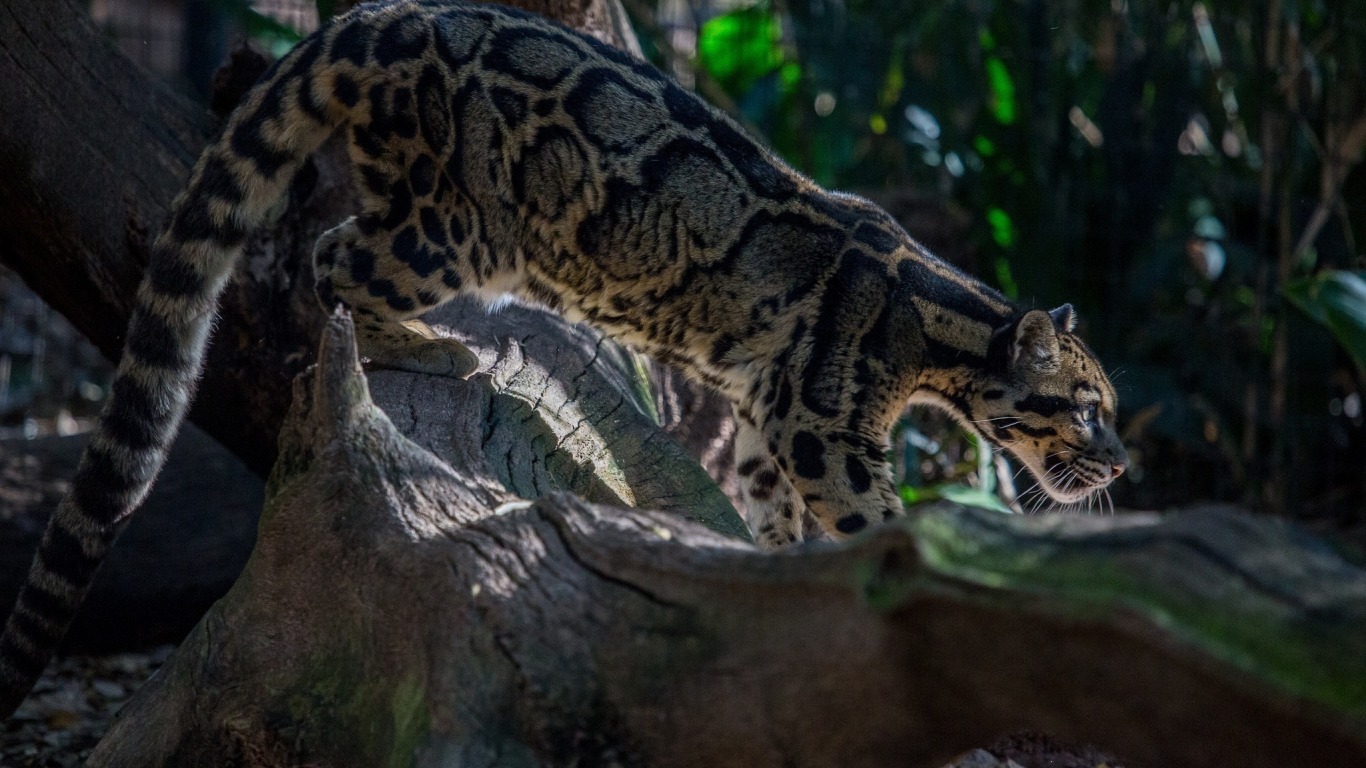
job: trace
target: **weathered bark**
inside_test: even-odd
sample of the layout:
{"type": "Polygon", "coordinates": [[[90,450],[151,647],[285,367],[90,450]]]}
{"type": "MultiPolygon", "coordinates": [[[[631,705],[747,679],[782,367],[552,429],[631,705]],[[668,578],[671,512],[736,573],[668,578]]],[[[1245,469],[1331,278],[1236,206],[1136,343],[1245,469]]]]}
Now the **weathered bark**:
{"type": "MultiPolygon", "coordinates": [[[[423,379],[446,409],[423,417],[411,442],[371,403],[344,317],[331,323],[317,369],[297,385],[295,410],[284,428],[256,551],[241,579],[123,713],[91,760],[90,766],[200,765],[234,759],[248,765],[858,765],[934,765],[1013,729],[1032,727],[1113,750],[1134,766],[1366,765],[1366,573],[1285,523],[1224,513],[1116,518],[1020,517],[945,507],[838,547],[817,545],[775,557],[672,515],[586,504],[564,493],[509,511],[505,468],[548,458],[540,427],[507,429],[498,408],[500,378],[542,379],[529,355],[506,354],[489,377],[466,382],[423,379]]],[[[630,496],[641,504],[678,507],[676,496],[649,488],[649,478],[614,477],[607,459],[593,470],[550,473],[578,494],[630,496]]],[[[412,396],[385,409],[406,419],[412,396]]]]}
{"type": "Polygon", "coordinates": [[[403,432],[428,451],[458,467],[480,456],[489,470],[470,479],[488,489],[491,498],[534,498],[559,491],[572,491],[591,502],[656,509],[690,518],[736,537],[748,538],[748,533],[729,501],[683,447],[662,432],[652,408],[650,384],[638,359],[589,329],[568,324],[542,310],[513,306],[492,315],[474,301],[457,301],[426,316],[435,329],[458,337],[481,358],[481,386],[478,418],[467,415],[469,390],[463,382],[393,371],[372,371],[368,377],[376,399],[403,432]]]}
{"type": "MultiPolygon", "coordinates": [[[[67,649],[105,653],[179,640],[235,581],[252,549],[263,496],[263,482],[232,455],[196,428],[188,427],[181,434],[156,485],[100,571],[65,640],[67,649]]],[[[47,520],[70,483],[88,435],[0,442],[0,605],[10,606],[22,585],[47,520]]]]}

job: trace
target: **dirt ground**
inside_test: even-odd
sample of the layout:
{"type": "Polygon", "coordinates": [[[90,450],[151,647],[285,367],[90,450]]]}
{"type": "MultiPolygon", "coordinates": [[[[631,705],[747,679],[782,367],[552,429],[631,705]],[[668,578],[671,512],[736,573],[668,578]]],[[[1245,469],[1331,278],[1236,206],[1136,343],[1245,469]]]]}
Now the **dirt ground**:
{"type": "MultiPolygon", "coordinates": [[[[127,653],[102,657],[72,656],[58,660],[42,677],[33,692],[0,732],[0,766],[7,768],[70,768],[84,763],[120,707],[169,656],[174,647],[163,646],[146,653],[127,653]]],[[[1076,748],[1058,743],[1041,733],[1012,734],[990,747],[967,752],[943,768],[1122,768],[1121,763],[1092,747],[1076,748]]]]}
{"type": "Polygon", "coordinates": [[[74,656],[61,659],[51,665],[28,698],[5,724],[0,737],[0,766],[7,768],[65,768],[82,764],[106,730],[113,716],[138,687],[168,658],[174,646],[163,646],[146,653],[127,653],[101,657],[74,656]]]}

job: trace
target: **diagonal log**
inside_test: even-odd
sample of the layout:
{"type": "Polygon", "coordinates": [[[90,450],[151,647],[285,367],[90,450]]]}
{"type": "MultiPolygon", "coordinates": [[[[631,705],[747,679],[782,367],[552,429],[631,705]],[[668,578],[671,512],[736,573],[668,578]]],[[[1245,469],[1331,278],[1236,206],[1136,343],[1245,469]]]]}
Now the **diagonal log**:
{"type": "MultiPolygon", "coordinates": [[[[0,259],[112,359],[118,358],[133,296],[153,239],[164,225],[172,198],[183,185],[190,166],[216,128],[213,116],[130,65],[73,1],[6,4],[0,9],[0,128],[0,224],[7,236],[0,239],[0,259]]],[[[288,399],[286,380],[300,365],[285,366],[284,360],[307,348],[308,333],[288,326],[289,292],[281,290],[302,259],[307,217],[289,216],[277,238],[252,242],[249,257],[271,246],[284,256],[275,268],[240,276],[226,303],[223,323],[199,393],[195,419],[260,473],[270,466],[274,435],[288,399]],[[270,335],[261,331],[273,323],[278,326],[270,335]]]]}
{"type": "MultiPolygon", "coordinates": [[[[227,756],[248,765],[886,765],[932,766],[1014,728],[1036,728],[1114,750],[1133,766],[1366,765],[1366,573],[1289,524],[1217,512],[1160,518],[1021,518],[946,506],[839,546],[815,544],[777,557],[673,515],[600,506],[561,493],[509,510],[497,457],[540,454],[537,429],[493,452],[473,437],[490,431],[493,379],[445,383],[453,448],[446,461],[404,436],[371,400],[354,358],[349,321],[330,322],[316,369],[296,384],[294,409],[283,431],[256,551],[241,579],[124,711],[91,760],[91,766],[198,765],[227,756]]],[[[579,472],[569,491],[612,482],[600,466],[594,480],[579,472]]]]}
{"type": "MultiPolygon", "coordinates": [[[[183,188],[189,169],[220,124],[212,114],[130,64],[73,0],[0,3],[0,232],[0,259],[114,361],[121,352],[132,299],[155,237],[165,225],[173,197],[183,188]]],[[[269,229],[248,240],[240,268],[227,292],[190,418],[262,476],[272,467],[277,431],[290,403],[289,380],[309,362],[324,317],[313,294],[312,247],[317,236],[355,211],[344,153],[326,150],[315,158],[315,170],[291,191],[290,207],[269,229]]],[[[630,51],[640,49],[616,0],[504,0],[561,21],[630,51]]]]}

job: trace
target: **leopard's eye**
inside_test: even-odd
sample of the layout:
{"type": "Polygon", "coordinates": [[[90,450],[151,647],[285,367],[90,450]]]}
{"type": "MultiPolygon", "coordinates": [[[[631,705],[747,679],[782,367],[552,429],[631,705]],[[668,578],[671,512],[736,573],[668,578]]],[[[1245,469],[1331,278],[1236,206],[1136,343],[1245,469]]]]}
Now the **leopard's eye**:
{"type": "Polygon", "coordinates": [[[1077,412],[1082,421],[1088,424],[1094,424],[1097,417],[1097,408],[1095,404],[1087,404],[1078,407],[1077,412]]]}

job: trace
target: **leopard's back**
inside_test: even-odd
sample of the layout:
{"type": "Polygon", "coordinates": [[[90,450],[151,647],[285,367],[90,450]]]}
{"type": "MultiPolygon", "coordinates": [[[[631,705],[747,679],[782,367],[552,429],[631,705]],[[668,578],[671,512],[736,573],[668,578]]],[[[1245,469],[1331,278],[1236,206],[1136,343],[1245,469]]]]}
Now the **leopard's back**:
{"type": "Polygon", "coordinates": [[[366,204],[360,227],[392,241],[393,258],[374,264],[366,258],[340,282],[392,298],[396,309],[431,307],[459,291],[519,294],[594,325],[735,394],[755,384],[742,368],[765,364],[792,333],[800,304],[810,316],[820,312],[820,289],[836,270],[841,252],[859,250],[894,275],[896,251],[910,241],[889,216],[860,199],[823,191],[745,134],[732,120],[655,69],[602,44],[538,18],[473,5],[430,16],[395,17],[373,36],[421,53],[396,64],[366,54],[364,66],[332,77],[357,95],[351,149],[366,204]]]}

